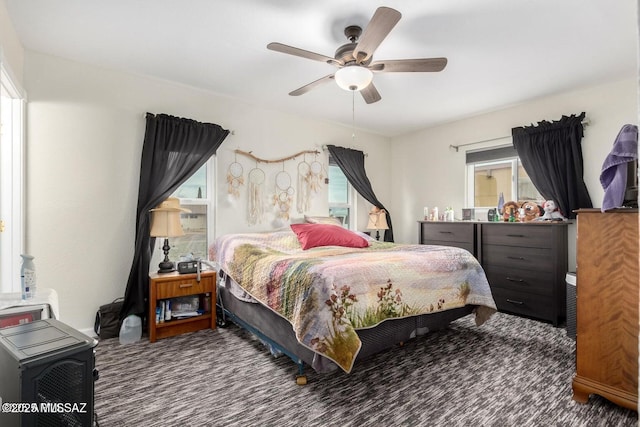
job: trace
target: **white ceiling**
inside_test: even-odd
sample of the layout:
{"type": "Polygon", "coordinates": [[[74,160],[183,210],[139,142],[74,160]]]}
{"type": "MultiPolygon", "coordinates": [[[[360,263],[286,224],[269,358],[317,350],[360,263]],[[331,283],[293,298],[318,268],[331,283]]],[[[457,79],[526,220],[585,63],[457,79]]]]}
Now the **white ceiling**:
{"type": "Polygon", "coordinates": [[[296,98],[287,93],[336,70],[331,65],[267,50],[267,43],[275,41],[329,56],[346,41],[344,27],[355,24],[364,28],[378,6],[389,6],[401,12],[403,17],[375,53],[375,60],[447,56],[449,65],[440,73],[399,73],[375,74],[374,82],[383,99],[367,106],[359,95],[355,99],[355,126],[387,136],[394,136],[437,124],[497,109],[547,95],[637,75],[638,21],[637,0],[389,0],[385,2],[366,0],[233,0],[5,0],[12,21],[25,48],[104,67],[161,78],[244,100],[258,106],[352,126],[352,94],[331,82],[296,98]]]}

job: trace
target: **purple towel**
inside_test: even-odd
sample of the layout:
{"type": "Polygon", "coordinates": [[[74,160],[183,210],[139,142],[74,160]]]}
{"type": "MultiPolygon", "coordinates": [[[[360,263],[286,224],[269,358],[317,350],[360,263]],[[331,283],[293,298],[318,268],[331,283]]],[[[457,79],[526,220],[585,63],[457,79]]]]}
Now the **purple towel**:
{"type": "Polygon", "coordinates": [[[622,206],[626,189],[627,177],[627,163],[638,158],[638,126],[627,124],[623,126],[615,140],[611,151],[604,161],[600,177],[600,181],[605,191],[601,210],[604,211],[622,206]]]}

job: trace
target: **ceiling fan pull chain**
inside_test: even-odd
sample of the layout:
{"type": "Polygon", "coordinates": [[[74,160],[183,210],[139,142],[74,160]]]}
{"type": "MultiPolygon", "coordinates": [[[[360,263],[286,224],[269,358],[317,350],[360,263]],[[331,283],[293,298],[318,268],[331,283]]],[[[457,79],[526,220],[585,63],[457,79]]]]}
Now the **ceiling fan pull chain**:
{"type": "Polygon", "coordinates": [[[352,93],[352,139],[355,143],[355,92],[357,91],[353,90],[351,91],[352,93]]]}

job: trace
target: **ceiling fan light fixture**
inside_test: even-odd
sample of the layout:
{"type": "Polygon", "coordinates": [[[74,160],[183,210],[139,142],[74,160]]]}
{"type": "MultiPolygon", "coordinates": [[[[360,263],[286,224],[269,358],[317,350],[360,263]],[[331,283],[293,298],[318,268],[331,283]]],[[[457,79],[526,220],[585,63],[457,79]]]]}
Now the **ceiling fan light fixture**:
{"type": "Polygon", "coordinates": [[[360,65],[354,64],[345,66],[336,71],[334,78],[339,87],[345,90],[352,91],[359,91],[365,88],[371,83],[373,76],[372,70],[360,65]]]}

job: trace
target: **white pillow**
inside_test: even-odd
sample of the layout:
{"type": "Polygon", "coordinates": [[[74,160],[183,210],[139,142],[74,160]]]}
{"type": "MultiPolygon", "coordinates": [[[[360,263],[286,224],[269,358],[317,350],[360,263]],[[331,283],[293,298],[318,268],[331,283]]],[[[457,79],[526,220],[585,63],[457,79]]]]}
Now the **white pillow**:
{"type": "Polygon", "coordinates": [[[307,223],[316,224],[325,224],[336,225],[343,226],[342,222],[338,218],[329,216],[309,216],[305,215],[305,220],[307,223]]]}

